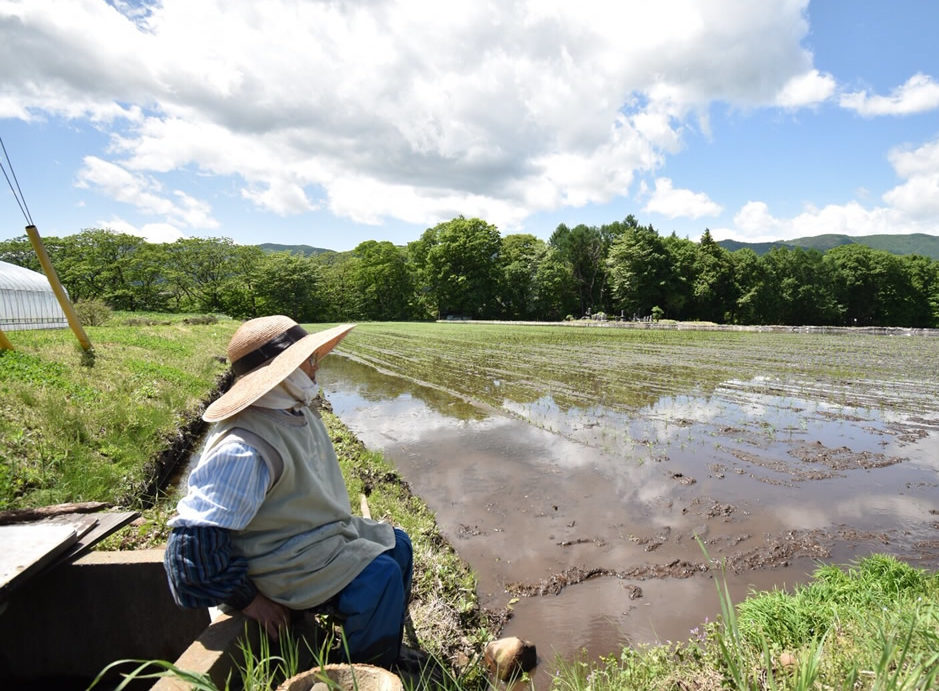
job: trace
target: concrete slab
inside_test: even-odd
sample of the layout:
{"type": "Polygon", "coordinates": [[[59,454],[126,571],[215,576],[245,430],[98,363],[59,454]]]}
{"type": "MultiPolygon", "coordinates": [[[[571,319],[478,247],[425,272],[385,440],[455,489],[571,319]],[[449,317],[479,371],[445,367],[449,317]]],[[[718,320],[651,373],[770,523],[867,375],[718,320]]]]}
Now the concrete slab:
{"type": "Polygon", "coordinates": [[[207,610],[183,610],[172,601],[162,564],[163,549],[111,552],[92,552],[73,562],[56,566],[32,579],[13,593],[0,617],[0,688],[37,687],[44,680],[92,680],[107,664],[120,659],[151,659],[176,660],[210,623],[207,610]]]}
{"type": "MultiPolygon", "coordinates": [[[[197,674],[207,674],[219,688],[225,688],[227,679],[239,680],[238,664],[242,664],[241,641],[246,641],[253,649],[257,649],[259,638],[259,628],[240,613],[229,614],[221,613],[175,661],[176,667],[197,674]]],[[[191,685],[170,677],[159,680],[153,687],[153,691],[188,691],[191,685]]]]}

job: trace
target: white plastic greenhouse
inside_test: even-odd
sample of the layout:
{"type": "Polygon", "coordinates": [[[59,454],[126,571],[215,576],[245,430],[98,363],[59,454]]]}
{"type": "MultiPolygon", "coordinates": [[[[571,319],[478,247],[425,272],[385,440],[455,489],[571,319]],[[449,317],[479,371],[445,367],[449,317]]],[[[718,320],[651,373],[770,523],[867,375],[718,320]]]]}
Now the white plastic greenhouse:
{"type": "Polygon", "coordinates": [[[43,274],[9,263],[0,261],[0,331],[11,331],[68,327],[68,321],[47,279],[43,274]]]}

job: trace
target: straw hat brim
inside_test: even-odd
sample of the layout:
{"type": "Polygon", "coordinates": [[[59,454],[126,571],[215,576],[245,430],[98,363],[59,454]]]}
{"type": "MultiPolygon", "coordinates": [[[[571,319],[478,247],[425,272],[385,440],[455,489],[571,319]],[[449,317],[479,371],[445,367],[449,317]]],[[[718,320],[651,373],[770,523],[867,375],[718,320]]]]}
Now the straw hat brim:
{"type": "Polygon", "coordinates": [[[319,360],[332,350],[348,333],[356,325],[352,324],[344,324],[339,326],[309,334],[290,346],[274,358],[236,379],[227,391],[207,407],[202,417],[206,422],[215,422],[232,416],[248,407],[283,381],[308,358],[315,353],[319,360]]]}

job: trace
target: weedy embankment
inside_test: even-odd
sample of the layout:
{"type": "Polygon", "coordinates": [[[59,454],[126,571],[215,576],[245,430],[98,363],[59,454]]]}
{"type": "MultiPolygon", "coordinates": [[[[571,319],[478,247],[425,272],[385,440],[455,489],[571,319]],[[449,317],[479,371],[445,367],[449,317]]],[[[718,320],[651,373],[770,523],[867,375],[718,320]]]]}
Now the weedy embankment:
{"type": "Polygon", "coordinates": [[[810,583],[789,593],[779,590],[755,593],[736,606],[730,600],[719,573],[716,580],[721,602],[722,617],[693,630],[689,641],[624,650],[594,663],[570,661],[563,663],[555,688],[573,691],[592,689],[629,690],[716,689],[809,691],[815,689],[899,691],[935,689],[939,677],[939,574],[930,574],[883,555],[873,555],[850,567],[819,566],[810,583]]]}
{"type": "Polygon", "coordinates": [[[15,349],[0,356],[0,509],[22,508],[77,501],[101,501],[135,508],[152,502],[162,470],[163,452],[170,447],[186,450],[181,434],[196,420],[202,402],[228,368],[219,358],[238,323],[228,319],[206,324],[185,323],[182,315],[174,315],[171,324],[127,324],[114,320],[114,325],[85,328],[94,348],[91,356],[83,352],[68,330],[15,332],[9,335],[15,349]]]}
{"type": "MultiPolygon", "coordinates": [[[[99,501],[143,510],[143,518],[107,539],[101,546],[112,550],[162,545],[179,490],[160,486],[172,465],[187,458],[202,429],[199,416],[204,403],[226,375],[225,348],[238,323],[228,319],[209,323],[185,323],[183,315],[171,315],[165,324],[135,317],[129,322],[86,328],[95,350],[92,358],[83,353],[67,330],[22,332],[11,335],[16,351],[0,353],[0,510],[81,501],[99,501]]],[[[367,495],[372,516],[403,526],[413,538],[416,566],[411,616],[422,647],[459,669],[479,670],[473,661],[497,624],[477,606],[474,576],[438,532],[433,515],[381,455],[368,451],[328,409],[321,412],[334,442],[354,507],[359,493],[367,495]]]]}

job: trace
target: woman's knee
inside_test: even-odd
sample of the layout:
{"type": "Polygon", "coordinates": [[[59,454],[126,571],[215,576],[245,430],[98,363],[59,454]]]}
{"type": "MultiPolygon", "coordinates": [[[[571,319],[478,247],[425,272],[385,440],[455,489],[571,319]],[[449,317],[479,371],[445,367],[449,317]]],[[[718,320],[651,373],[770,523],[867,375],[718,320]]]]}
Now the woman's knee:
{"type": "Polygon", "coordinates": [[[395,528],[396,543],[394,548],[386,552],[398,565],[401,572],[402,582],[406,591],[405,598],[409,597],[413,572],[413,549],[409,536],[401,529],[395,528]]]}
{"type": "Polygon", "coordinates": [[[339,608],[348,616],[362,615],[369,619],[378,610],[385,608],[398,608],[404,596],[402,585],[402,570],[398,563],[388,553],[377,556],[354,580],[339,593],[339,608]]]}
{"type": "Polygon", "coordinates": [[[390,551],[392,556],[402,569],[402,571],[411,569],[413,560],[413,548],[409,537],[406,532],[398,528],[395,528],[396,545],[390,551]]]}

